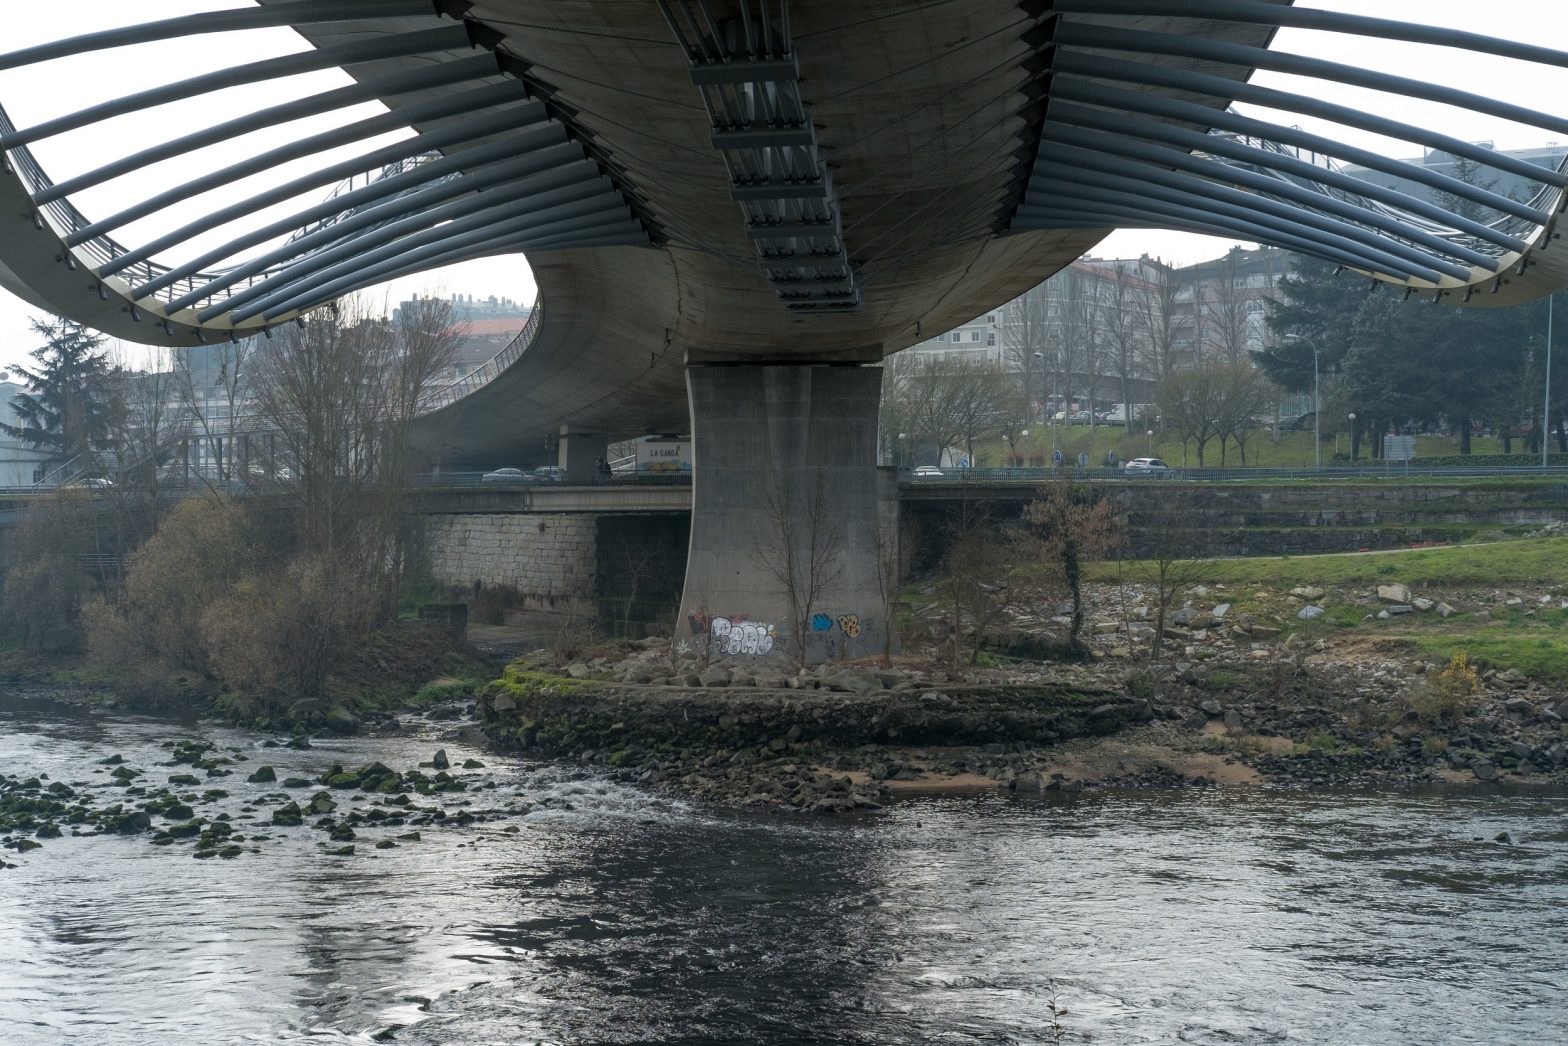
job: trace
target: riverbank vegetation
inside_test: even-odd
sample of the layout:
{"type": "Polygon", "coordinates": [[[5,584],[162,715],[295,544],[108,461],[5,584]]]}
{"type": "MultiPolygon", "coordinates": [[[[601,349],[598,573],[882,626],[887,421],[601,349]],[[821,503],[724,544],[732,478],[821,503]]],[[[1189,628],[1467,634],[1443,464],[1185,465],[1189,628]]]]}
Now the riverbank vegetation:
{"type": "Polygon", "coordinates": [[[405,310],[398,328],[343,307],[288,330],[247,361],[249,389],[262,425],[268,461],[248,464],[243,496],[226,484],[204,484],[173,503],[145,492],[137,498],[98,488],[67,490],[31,504],[10,539],[3,617],[15,642],[28,654],[80,657],[85,678],[110,679],[121,696],[200,696],[237,719],[344,727],[391,690],[409,696],[433,679],[475,677],[485,671],[454,637],[437,628],[398,622],[399,594],[413,570],[403,509],[417,462],[408,436],[420,397],[451,355],[457,337],[447,304],[427,301],[405,310]],[[132,513],[141,526],[121,524],[132,513]]]}

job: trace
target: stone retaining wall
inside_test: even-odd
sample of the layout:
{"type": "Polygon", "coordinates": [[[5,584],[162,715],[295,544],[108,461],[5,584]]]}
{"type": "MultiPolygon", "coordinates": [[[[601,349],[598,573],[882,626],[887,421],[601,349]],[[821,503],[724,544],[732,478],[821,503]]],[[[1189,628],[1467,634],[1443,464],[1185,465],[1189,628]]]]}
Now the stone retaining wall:
{"type": "Polygon", "coordinates": [[[594,596],[597,561],[597,516],[589,514],[538,513],[494,514],[431,515],[424,518],[425,560],[431,575],[438,583],[472,589],[487,585],[507,586],[521,593],[530,606],[542,609],[560,609],[565,601],[588,601],[594,596]]]}

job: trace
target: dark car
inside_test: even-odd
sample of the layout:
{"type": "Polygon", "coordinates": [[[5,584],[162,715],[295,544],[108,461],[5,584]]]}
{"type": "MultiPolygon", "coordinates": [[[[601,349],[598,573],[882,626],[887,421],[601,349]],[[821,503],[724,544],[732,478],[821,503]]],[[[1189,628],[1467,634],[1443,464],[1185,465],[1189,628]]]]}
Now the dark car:
{"type": "Polygon", "coordinates": [[[566,476],[565,469],[559,466],[541,466],[533,469],[531,475],[537,482],[565,482],[566,476]]]}

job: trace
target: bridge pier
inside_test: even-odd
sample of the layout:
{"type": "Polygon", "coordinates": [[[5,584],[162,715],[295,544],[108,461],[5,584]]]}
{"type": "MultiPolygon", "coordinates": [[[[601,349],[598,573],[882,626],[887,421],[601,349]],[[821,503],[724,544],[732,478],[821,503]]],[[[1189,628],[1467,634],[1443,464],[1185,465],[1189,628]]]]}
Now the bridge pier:
{"type": "Polygon", "coordinates": [[[598,481],[597,466],[606,457],[608,446],[607,436],[601,431],[588,431],[563,425],[559,430],[557,445],[557,463],[564,471],[564,481],[573,484],[590,484],[598,481]]]}
{"type": "Polygon", "coordinates": [[[789,663],[802,644],[809,662],[880,653],[886,624],[878,569],[888,542],[879,538],[879,474],[875,465],[881,368],[857,366],[693,365],[687,371],[694,459],[691,539],[678,635],[714,659],[737,665],[763,660],[789,663]]]}

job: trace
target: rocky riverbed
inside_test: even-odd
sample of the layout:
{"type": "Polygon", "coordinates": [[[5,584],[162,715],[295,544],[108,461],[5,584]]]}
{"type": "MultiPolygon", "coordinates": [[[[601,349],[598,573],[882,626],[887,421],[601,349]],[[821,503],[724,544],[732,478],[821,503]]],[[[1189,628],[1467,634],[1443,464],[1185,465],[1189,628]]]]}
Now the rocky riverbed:
{"type": "Polygon", "coordinates": [[[66,772],[0,771],[0,846],[18,856],[71,837],[112,835],[145,839],[150,845],[186,851],[192,857],[230,860],[257,854],[286,833],[307,833],[325,856],[343,857],[417,844],[431,826],[447,829],[525,818],[539,803],[507,777],[490,773],[482,760],[469,755],[453,761],[441,747],[409,766],[392,766],[380,761],[344,764],[303,737],[256,739],[250,744],[220,744],[203,735],[200,725],[183,731],[171,722],[170,729],[187,735],[162,742],[162,758],[126,758],[116,751],[66,772]]]}
{"type": "Polygon", "coordinates": [[[1300,641],[1277,646],[1264,659],[1245,649],[1204,659],[1132,667],[1109,658],[1081,665],[1041,663],[954,672],[908,657],[895,666],[830,664],[783,675],[671,661],[661,641],[651,640],[615,656],[575,663],[557,674],[524,658],[480,694],[478,713],[487,736],[498,744],[605,769],[642,785],[731,804],[821,814],[878,808],[901,792],[994,789],[1037,792],[1103,787],[1195,787],[1256,784],[1298,787],[1350,787],[1469,783],[1492,787],[1568,780],[1568,701],[1517,673],[1477,672],[1432,664],[1403,651],[1300,641]]]}

